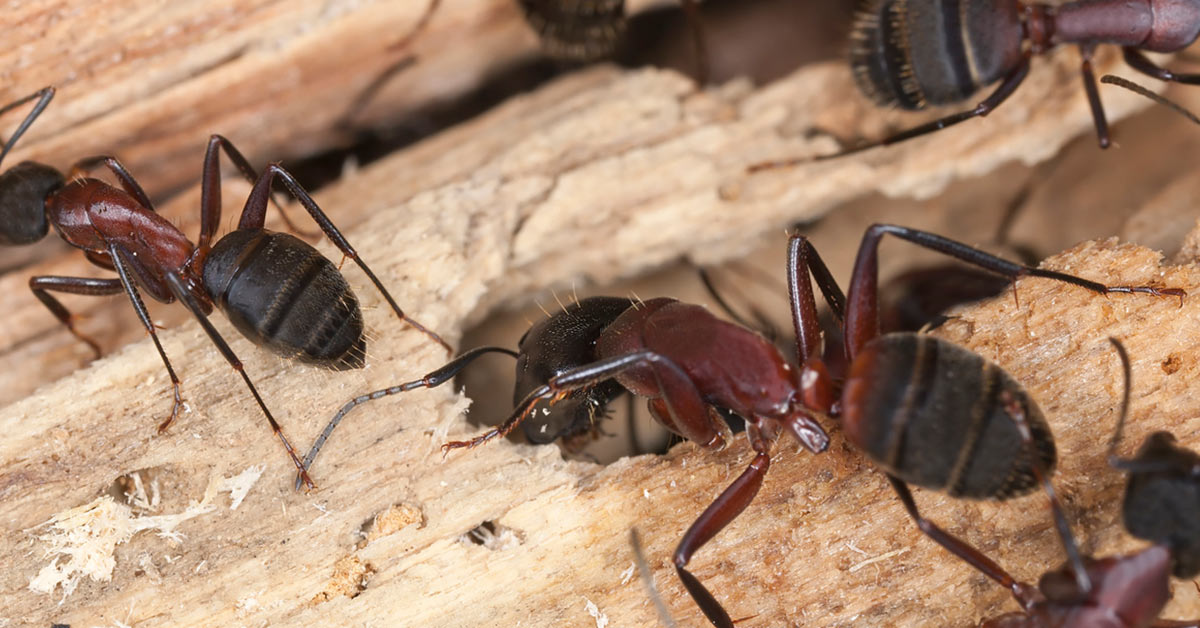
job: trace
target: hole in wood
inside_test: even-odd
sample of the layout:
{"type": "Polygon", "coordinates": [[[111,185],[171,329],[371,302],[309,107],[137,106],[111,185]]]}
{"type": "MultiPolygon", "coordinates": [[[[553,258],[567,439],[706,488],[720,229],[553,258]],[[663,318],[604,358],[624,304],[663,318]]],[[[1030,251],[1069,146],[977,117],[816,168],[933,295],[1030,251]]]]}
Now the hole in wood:
{"type": "Polygon", "coordinates": [[[500,525],[491,520],[483,522],[460,537],[463,542],[479,545],[494,551],[509,549],[523,543],[523,534],[518,530],[500,525]]]}

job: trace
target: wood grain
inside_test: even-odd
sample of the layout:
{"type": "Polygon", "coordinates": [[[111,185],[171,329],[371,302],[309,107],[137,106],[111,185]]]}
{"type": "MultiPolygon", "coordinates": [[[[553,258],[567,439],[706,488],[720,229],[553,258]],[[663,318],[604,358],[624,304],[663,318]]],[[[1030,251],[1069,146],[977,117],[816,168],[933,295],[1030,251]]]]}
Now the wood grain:
{"type": "MultiPolygon", "coordinates": [[[[694,623],[698,616],[669,568],[669,552],[692,519],[749,461],[743,443],[713,456],[683,444],[664,457],[639,457],[605,467],[561,460],[557,450],[502,443],[442,457],[440,443],[472,432],[461,420],[467,401],[446,390],[423,392],[360,410],[335,437],[315,473],[322,490],[308,495],[292,493],[288,463],[236,379],[192,321],[161,333],[182,374],[190,411],[161,437],[152,428],[170,407],[161,362],[145,342],[130,344],[62,379],[56,377],[87,360],[22,288],[30,273],[86,273],[78,259],[62,258],[0,280],[9,308],[3,387],[23,396],[0,411],[0,499],[4,503],[3,618],[17,624],[244,625],[378,624],[412,626],[599,625],[586,608],[590,601],[616,625],[652,625],[655,620],[640,581],[623,575],[632,563],[626,539],[631,525],[642,529],[660,587],[675,615],[694,623]],[[29,591],[30,580],[56,557],[45,554],[50,517],[115,492],[135,472],[157,489],[161,501],[133,518],[185,512],[193,502],[216,507],[179,524],[176,538],[143,532],[114,548],[111,581],[83,579],[70,595],[29,591]],[[213,478],[234,476],[260,464],[265,470],[235,511],[224,494],[212,495],[213,478]],[[479,545],[462,537],[484,521],[496,522],[501,538],[479,545]]],[[[904,118],[848,105],[852,79],[841,65],[812,66],[760,90],[738,82],[706,91],[671,73],[598,69],[566,78],[340,181],[318,197],[410,314],[450,338],[497,306],[550,286],[627,276],[687,255],[706,262],[738,254],[785,226],[871,193],[928,196],[950,183],[1014,160],[1042,160],[1090,124],[1071,55],[1039,67],[1011,102],[984,121],[913,144],[850,159],[747,178],[744,166],[756,160],[833,150],[831,137],[810,130],[877,135],[904,118]]],[[[807,456],[784,443],[756,505],[696,557],[693,566],[737,617],[754,615],[753,624],[864,625],[966,624],[1012,606],[1003,593],[917,535],[881,479],[844,446],[834,425],[835,445],[827,456],[807,456]]],[[[1095,446],[1097,425],[1107,426],[1118,383],[1104,337],[1120,334],[1137,360],[1134,438],[1156,425],[1169,425],[1190,446],[1200,442],[1186,386],[1195,364],[1195,307],[1137,296],[1106,299],[1032,279],[1020,283],[1020,308],[1006,297],[964,314],[945,334],[1001,362],[1040,399],[1060,440],[1062,487],[1087,549],[1104,552],[1137,545],[1120,536],[1114,513],[1119,478],[1107,471],[1095,446]],[[1168,375],[1158,365],[1173,356],[1184,367],[1168,375]]],[[[391,319],[373,292],[359,289],[373,333],[366,370],[336,373],[284,362],[258,351],[218,321],[294,443],[308,444],[332,411],[353,394],[421,374],[444,360],[443,353],[391,319]]],[[[958,506],[921,494],[930,515],[984,547],[1022,578],[1032,578],[1060,556],[1038,503],[958,506]]],[[[1164,267],[1151,251],[1101,242],[1072,250],[1049,265],[1110,282],[1158,282],[1200,292],[1194,267],[1164,267]]],[[[100,326],[128,316],[126,304],[88,310],[100,326]]],[[[1105,94],[1113,118],[1142,105],[1138,100],[1105,94]]],[[[1172,614],[1200,615],[1186,585],[1172,614]]],[[[75,149],[61,125],[47,125],[45,140],[75,149]]],[[[195,208],[193,190],[175,202],[195,208]]],[[[350,268],[356,289],[367,282],[350,268]]]]}
{"type": "MultiPolygon", "coordinates": [[[[352,625],[379,622],[417,626],[593,625],[585,607],[591,601],[617,625],[650,625],[655,621],[640,582],[622,576],[631,563],[626,533],[638,525],[672,613],[693,624],[697,616],[669,567],[669,553],[688,523],[750,460],[743,442],[713,456],[685,443],[664,457],[642,456],[604,467],[561,460],[556,449],[499,443],[443,457],[438,444],[473,432],[458,420],[466,401],[445,390],[420,392],[362,409],[346,422],[314,471],[323,488],[308,496],[291,492],[287,464],[227,371],[210,353],[196,329],[164,333],[170,353],[197,357],[185,375],[191,411],[167,435],[155,436],[151,425],[166,408],[157,358],[138,344],[5,410],[0,490],[5,504],[8,617],[20,623],[120,621],[133,625],[303,624],[337,619],[352,625]],[[184,537],[174,540],[143,533],[117,548],[113,582],[84,581],[65,602],[25,590],[28,579],[48,562],[37,525],[64,509],[87,503],[125,473],[140,470],[159,484],[163,498],[155,514],[179,512],[201,496],[214,473],[227,478],[260,463],[267,469],[237,511],[224,505],[179,526],[184,537]],[[461,537],[485,521],[495,522],[502,539],[481,546],[461,537]],[[412,524],[372,534],[398,508],[412,524]],[[366,582],[342,596],[348,563],[366,582]]],[[[747,513],[695,557],[693,566],[736,616],[754,615],[755,626],[800,622],[812,625],[965,625],[1013,606],[1005,593],[918,535],[883,482],[831,427],[835,441],[830,453],[814,457],[782,442],[763,491],[747,513]]],[[[1153,429],[1168,427],[1187,445],[1200,445],[1199,409],[1187,392],[1197,364],[1196,304],[1141,296],[1099,297],[1075,288],[1033,279],[1019,282],[1020,307],[1009,294],[962,313],[942,334],[995,359],[1031,390],[1057,434],[1061,457],[1058,481],[1085,549],[1099,554],[1138,547],[1120,532],[1116,509],[1120,477],[1105,466],[1100,436],[1110,430],[1121,381],[1106,336],[1121,336],[1135,359],[1132,443],[1153,429]]],[[[438,362],[441,352],[409,333],[373,347],[372,366],[361,373],[337,374],[290,365],[278,370],[251,352],[247,365],[298,441],[306,442],[322,417],[300,415],[295,408],[333,406],[339,398],[438,362]]],[[[917,497],[929,516],[982,547],[1020,578],[1030,579],[1062,559],[1040,495],[1007,504],[953,504],[936,494],[917,497]]],[[[1117,283],[1147,283],[1200,290],[1195,266],[1164,267],[1157,253],[1104,241],[1085,244],[1049,261],[1047,266],[1117,283]]],[[[1200,601],[1187,583],[1177,589],[1171,616],[1200,615],[1200,601]]]]}

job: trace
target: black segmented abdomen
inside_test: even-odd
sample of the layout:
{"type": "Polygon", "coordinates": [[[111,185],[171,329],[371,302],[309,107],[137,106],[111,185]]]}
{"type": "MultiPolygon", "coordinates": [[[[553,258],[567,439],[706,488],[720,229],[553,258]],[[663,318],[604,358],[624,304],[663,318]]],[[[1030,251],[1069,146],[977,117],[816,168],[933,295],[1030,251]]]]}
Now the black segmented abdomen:
{"type": "Polygon", "coordinates": [[[964,100],[980,88],[1001,78],[1020,62],[1022,33],[1017,1],[1009,0],[861,0],[852,35],[851,65],[860,89],[879,104],[918,110],[930,105],[954,103],[964,100]]]}
{"type": "Polygon", "coordinates": [[[1020,435],[1002,400],[1002,390],[1022,405],[1045,473],[1049,475],[1057,460],[1051,433],[1041,413],[1019,384],[997,365],[961,347],[924,334],[898,333],[884,335],[869,343],[855,359],[843,393],[843,422],[848,439],[872,458],[881,469],[909,483],[944,491],[953,496],[1002,499],[1026,493],[1037,485],[1029,456],[1023,455],[1020,435]]]}
{"type": "Polygon", "coordinates": [[[339,369],[363,367],[365,354],[362,316],[356,297],[336,267],[310,245],[286,233],[249,229],[232,232],[218,241],[206,259],[203,274],[205,287],[216,303],[241,333],[254,342],[284,356],[339,369]]]}

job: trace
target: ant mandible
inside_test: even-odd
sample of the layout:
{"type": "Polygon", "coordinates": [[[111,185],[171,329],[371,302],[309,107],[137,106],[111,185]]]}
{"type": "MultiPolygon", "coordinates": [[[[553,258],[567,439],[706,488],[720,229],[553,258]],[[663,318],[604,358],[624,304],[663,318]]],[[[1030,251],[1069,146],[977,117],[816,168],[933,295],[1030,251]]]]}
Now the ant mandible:
{"type": "Polygon", "coordinates": [[[1028,74],[1032,55],[1044,53],[1061,44],[1078,44],[1082,56],[1081,73],[1101,149],[1110,146],[1109,131],[1092,67],[1093,52],[1099,44],[1121,45],[1125,62],[1135,70],[1159,80],[1200,85],[1200,74],[1177,74],[1154,63],[1143,52],[1178,53],[1200,37],[1200,0],[1078,0],[1057,5],[1006,0],[862,0],[852,33],[851,64],[859,89],[878,104],[912,110],[961,102],[980,88],[999,81],[998,87],[974,107],[886,137],[829,155],[765,162],[749,166],[751,172],[844,156],[918,137],[994,111],[1018,88],[1028,74]]]}
{"type": "MultiPolygon", "coordinates": [[[[194,246],[174,225],[156,213],[146,193],[115,157],[99,156],[76,161],[66,177],[51,166],[25,161],[0,174],[0,245],[32,244],[47,235],[50,224],[67,243],[82,250],[92,264],[117,273],[117,278],[38,276],[29,279],[30,289],[67,329],[100,356],[99,344],[76,329],[72,315],[50,292],[100,296],[125,292],[156,348],[170,377],[174,398],[171,413],[157,428],[161,433],[177,418],[182,404],[180,381],[164,351],[140,295],[141,289],[163,304],[179,301],[194,315],[223,356],[239,374],[309,488],[314,487],[301,462],[235,354],[207,318],[215,306],[225,312],[236,328],[251,341],[283,356],[335,369],[358,368],[364,365],[365,343],[362,314],[356,297],[336,266],[310,245],[289,234],[263,229],[272,183],[278,177],[340,251],[363,270],[399,318],[450,350],[442,339],[406,315],[354,249],[292,175],[277,164],[270,164],[260,177],[233,144],[218,134],[210,138],[203,165],[200,235],[194,246]],[[213,244],[221,213],[219,156],[221,149],[253,186],[236,229],[213,244]],[[120,189],[84,174],[99,167],[107,167],[119,181],[120,189]]],[[[36,99],[35,105],[0,152],[0,162],[53,98],[55,89],[51,86],[0,108],[0,114],[36,99]]]]}
{"type": "MultiPolygon", "coordinates": [[[[588,340],[595,343],[595,360],[555,374],[526,395],[502,424],[471,440],[448,442],[443,449],[473,447],[511,432],[541,404],[577,400],[577,394],[616,380],[625,390],[647,398],[651,414],[672,431],[709,449],[721,449],[732,437],[722,415],[730,412],[743,418],[754,457],[748,467],[691,525],[675,551],[674,564],[685,587],[713,626],[728,628],[734,624],[723,606],[687,568],[692,555],[737,517],[755,497],[769,468],[772,445],[785,430],[814,454],[826,450],[829,440],[816,418],[838,414],[857,424],[859,434],[872,420],[886,430],[897,421],[895,396],[909,390],[913,372],[921,373],[916,392],[931,392],[950,405],[936,408],[938,416],[967,417],[980,404],[996,415],[994,398],[948,392],[951,369],[985,366],[984,359],[946,341],[911,333],[880,335],[877,313],[877,248],[883,236],[889,234],[1009,278],[1035,276],[1070,283],[1100,294],[1136,292],[1183,298],[1182,290],[1107,285],[1059,272],[1015,264],[939,235],[892,225],[874,225],[863,236],[847,299],[806,237],[794,235],[789,242],[788,279],[799,367],[793,367],[771,343],[757,333],[716,317],[704,308],[665,298],[634,302],[588,340]],[[845,321],[845,347],[851,380],[843,388],[820,357],[821,332],[811,280],[815,281],[838,319],[845,321]]],[[[363,396],[347,405],[339,415],[367,399],[441,383],[469,353],[423,378],[363,396]]],[[[929,423],[931,409],[913,405],[904,409],[915,426],[929,423]]],[[[988,381],[975,379],[976,386],[1000,382],[998,368],[993,366],[988,381]]],[[[1011,491],[1029,490],[1031,482],[1010,484],[1011,491]]],[[[971,491],[989,488],[972,484],[971,491]]],[[[1020,442],[1010,442],[1014,453],[1020,442]]]]}

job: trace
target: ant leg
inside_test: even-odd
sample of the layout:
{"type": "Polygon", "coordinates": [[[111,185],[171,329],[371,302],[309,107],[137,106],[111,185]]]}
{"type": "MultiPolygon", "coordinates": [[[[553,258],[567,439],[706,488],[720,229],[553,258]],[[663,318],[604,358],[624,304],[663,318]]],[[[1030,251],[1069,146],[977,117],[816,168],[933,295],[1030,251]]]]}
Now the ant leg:
{"type": "Polygon", "coordinates": [[[1193,113],[1179,104],[1140,85],[1115,75],[1106,75],[1100,78],[1100,82],[1106,84],[1113,84],[1138,94],[1172,110],[1184,117],[1194,124],[1200,125],[1200,119],[1193,113]]]}
{"type": "MultiPolygon", "coordinates": [[[[504,353],[514,358],[518,358],[518,353],[502,347],[485,346],[473,349],[455,358],[449,362],[419,379],[382,389],[356,397],[345,404],[329,422],[303,459],[303,468],[310,468],[321,449],[333,431],[347,414],[359,405],[370,401],[420,388],[434,388],[450,380],[477,358],[488,353],[504,353]]],[[[299,489],[300,481],[298,477],[295,488],[299,489]]]]}
{"type": "Polygon", "coordinates": [[[100,279],[54,276],[34,276],[29,281],[29,286],[34,294],[75,337],[88,345],[92,350],[97,360],[101,355],[100,347],[94,340],[78,331],[74,325],[74,316],[56,299],[47,291],[93,296],[106,296],[120,293],[123,289],[119,279],[100,279]]]}
{"type": "Polygon", "coordinates": [[[0,151],[0,164],[2,164],[5,157],[19,139],[39,116],[53,98],[56,91],[54,87],[48,86],[32,94],[0,107],[0,115],[37,98],[37,103],[21,123],[8,141],[2,142],[3,147],[0,151]]]}
{"type": "MultiPolygon", "coordinates": [[[[415,55],[409,54],[393,62],[381,71],[362,89],[358,93],[342,115],[337,118],[334,127],[340,130],[354,132],[355,128],[354,120],[371,104],[374,99],[394,77],[416,64],[419,58],[415,55]]],[[[439,7],[441,0],[431,0],[413,28],[401,39],[385,48],[388,53],[406,50],[424,32],[439,7]]]]}
{"type": "Polygon", "coordinates": [[[118,179],[123,189],[137,200],[147,210],[156,211],[153,205],[144,191],[134,178],[125,168],[116,157],[100,155],[79,160],[71,167],[68,179],[73,178],[102,166],[107,167],[118,179]]]}
{"type": "Polygon", "coordinates": [[[697,84],[702,85],[708,84],[710,74],[709,59],[697,0],[682,0],[682,4],[686,18],[693,34],[693,51],[696,57],[697,84]]]}
{"type": "Polygon", "coordinates": [[[811,283],[807,275],[811,274],[836,318],[843,321],[846,309],[846,298],[814,246],[803,235],[795,234],[789,238],[788,259],[788,289],[795,332],[798,363],[803,366],[810,360],[819,356],[822,339],[821,328],[811,283]]]}
{"type": "Polygon", "coordinates": [[[948,533],[932,522],[920,515],[910,490],[903,481],[890,475],[886,476],[907,510],[921,532],[953,554],[966,562],[982,573],[1010,591],[1027,613],[1038,594],[1036,589],[1018,581],[991,559],[967,543],[948,533]]]}
{"type": "Polygon", "coordinates": [[[334,124],[334,128],[347,132],[353,132],[358,131],[355,121],[372,103],[375,98],[392,79],[417,64],[419,58],[410,55],[401,58],[391,64],[376,75],[359,93],[334,124]]]}
{"type": "Polygon", "coordinates": [[[1110,147],[1110,137],[1106,117],[1099,96],[1098,89],[1092,66],[1092,61],[1094,50],[1094,45],[1080,46],[1080,52],[1082,57],[1081,74],[1090,108],[1092,112],[1098,140],[1100,148],[1104,149],[1110,147]]]}
{"type": "MultiPolygon", "coordinates": [[[[196,249],[207,251],[220,225],[221,209],[221,180],[219,160],[220,150],[224,149],[227,156],[246,180],[253,185],[259,176],[251,164],[229,140],[218,134],[212,134],[205,153],[202,176],[201,217],[201,227],[196,249]]],[[[289,229],[307,239],[316,239],[320,233],[301,230],[292,220],[275,197],[274,192],[269,192],[269,201],[276,206],[289,229]]]]}
{"type": "Polygon", "coordinates": [[[264,223],[267,199],[270,193],[272,183],[276,175],[282,180],[285,186],[307,211],[330,240],[345,256],[354,260],[383,296],[398,318],[405,322],[445,348],[448,353],[452,353],[451,347],[439,336],[404,313],[383,285],[341,233],[292,175],[277,163],[271,163],[257,180],[247,200],[238,225],[238,229],[261,229],[264,223]]]}
{"type": "Polygon", "coordinates": [[[1185,84],[1200,84],[1200,74],[1183,74],[1175,73],[1156,64],[1137,49],[1129,47],[1122,47],[1125,62],[1136,71],[1161,80],[1185,84]]]}
{"type": "Polygon", "coordinates": [[[443,445],[443,450],[477,446],[494,438],[507,435],[521,423],[539,401],[546,400],[552,404],[578,389],[586,388],[635,368],[648,368],[657,385],[660,397],[664,398],[671,421],[678,433],[706,447],[719,447],[724,443],[718,431],[710,422],[706,404],[685,372],[669,358],[650,351],[641,351],[603,359],[590,364],[566,371],[552,378],[545,384],[529,392],[503,423],[468,441],[452,441],[443,445]]]}
{"type": "Polygon", "coordinates": [[[256,388],[246,373],[240,360],[208,319],[203,309],[178,275],[174,272],[168,270],[165,274],[165,279],[173,294],[197,319],[210,339],[231,366],[242,378],[266,418],[273,432],[279,439],[301,476],[303,482],[308,489],[312,490],[316,486],[311,480],[292,446],[283,433],[281,427],[270,412],[256,388]]]}
{"type": "Polygon", "coordinates": [[[754,424],[747,424],[747,430],[752,447],[757,454],[745,471],[709,505],[689,528],[675,551],[673,560],[678,574],[689,593],[711,623],[718,628],[733,628],[733,621],[718,601],[698,579],[686,569],[692,555],[743,512],[759,491],[770,463],[769,454],[771,443],[754,424]]]}
{"type": "Polygon", "coordinates": [[[1079,591],[1085,594],[1092,590],[1091,582],[1083,559],[1065,516],[1062,505],[1044,469],[1032,435],[1032,429],[1027,419],[1024,408],[1007,390],[1000,392],[1000,399],[1004,405],[1006,411],[1016,426],[1020,435],[1025,454],[1029,457],[1035,478],[1042,484],[1048,499],[1058,534],[1070,561],[1079,591]]]}
{"type": "Polygon", "coordinates": [[[168,418],[158,426],[158,431],[163,433],[177,417],[182,403],[180,388],[180,381],[173,369],[157,336],[156,329],[134,284],[129,276],[124,262],[120,256],[121,251],[117,244],[109,244],[109,257],[119,275],[119,283],[124,289],[131,301],[138,316],[151,338],[166,368],[172,383],[174,399],[171,413],[168,418]]]}
{"type": "Polygon", "coordinates": [[[890,224],[874,224],[865,232],[857,254],[849,290],[845,324],[847,354],[852,360],[860,348],[879,334],[877,291],[878,245],[884,235],[889,234],[930,250],[958,259],[966,263],[1014,280],[1027,276],[1045,278],[1078,286],[1098,294],[1125,293],[1140,293],[1163,297],[1179,297],[1181,306],[1186,293],[1181,289],[1144,286],[1111,286],[1065,273],[1018,264],[990,254],[960,242],[932,233],[890,224]]]}
{"type": "Polygon", "coordinates": [[[997,89],[972,109],[947,116],[907,130],[874,142],[870,142],[831,154],[808,157],[760,162],[750,165],[747,169],[748,173],[793,166],[847,156],[880,147],[894,144],[938,131],[976,117],[985,117],[1004,102],[1019,86],[1027,76],[1030,65],[1031,52],[1025,51],[1021,60],[1003,79],[997,89]]]}

